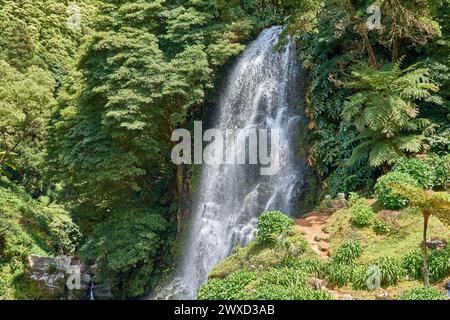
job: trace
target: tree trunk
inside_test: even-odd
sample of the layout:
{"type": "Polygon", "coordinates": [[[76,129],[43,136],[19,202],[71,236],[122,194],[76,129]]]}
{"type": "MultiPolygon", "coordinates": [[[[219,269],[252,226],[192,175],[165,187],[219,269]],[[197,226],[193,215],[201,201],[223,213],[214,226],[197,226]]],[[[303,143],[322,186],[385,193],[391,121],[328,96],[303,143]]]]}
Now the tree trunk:
{"type": "Polygon", "coordinates": [[[347,0],[346,2],[346,6],[353,14],[353,20],[356,21],[357,30],[360,34],[363,40],[364,45],[367,51],[368,56],[369,64],[372,68],[378,69],[379,67],[374,51],[369,39],[367,30],[363,22],[361,22],[357,15],[356,11],[351,0],[347,0]]]}
{"type": "Polygon", "coordinates": [[[396,32],[392,37],[392,55],[391,59],[393,63],[397,62],[399,58],[399,46],[396,32]]]}
{"type": "Polygon", "coordinates": [[[422,245],[423,251],[423,260],[424,262],[423,265],[424,286],[429,286],[430,284],[428,266],[428,257],[427,236],[427,232],[428,222],[430,214],[427,210],[424,210],[423,213],[424,220],[423,233],[423,241],[422,245]]]}
{"type": "MultiPolygon", "coordinates": [[[[369,65],[373,68],[378,70],[379,66],[377,62],[376,57],[369,39],[367,31],[365,30],[361,30],[361,34],[368,54],[369,65]]],[[[365,28],[363,27],[361,27],[361,29],[365,28]]]]}

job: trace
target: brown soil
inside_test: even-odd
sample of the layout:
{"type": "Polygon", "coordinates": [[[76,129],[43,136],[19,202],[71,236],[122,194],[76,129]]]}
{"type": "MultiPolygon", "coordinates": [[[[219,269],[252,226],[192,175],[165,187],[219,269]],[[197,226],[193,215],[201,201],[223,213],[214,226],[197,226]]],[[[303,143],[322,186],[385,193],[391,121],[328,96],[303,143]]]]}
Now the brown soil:
{"type": "Polygon", "coordinates": [[[321,211],[314,211],[310,213],[295,221],[296,226],[304,233],[306,241],[308,242],[313,251],[314,251],[321,257],[325,259],[329,258],[329,251],[328,234],[324,232],[323,228],[326,224],[330,216],[330,213],[325,213],[321,211]]]}

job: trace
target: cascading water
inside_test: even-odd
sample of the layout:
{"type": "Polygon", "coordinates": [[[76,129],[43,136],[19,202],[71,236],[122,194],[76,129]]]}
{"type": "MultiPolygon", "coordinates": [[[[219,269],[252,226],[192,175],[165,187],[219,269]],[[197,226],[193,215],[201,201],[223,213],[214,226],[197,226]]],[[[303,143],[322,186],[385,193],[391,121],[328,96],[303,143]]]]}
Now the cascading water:
{"type": "MultiPolygon", "coordinates": [[[[299,164],[295,157],[296,129],[299,118],[294,112],[297,99],[299,69],[296,60],[294,41],[288,40],[285,46],[275,50],[283,27],[276,26],[264,30],[255,41],[250,44],[235,64],[229,76],[225,91],[222,95],[218,105],[218,115],[215,120],[215,128],[222,129],[255,128],[280,129],[279,171],[274,175],[260,175],[260,165],[231,165],[227,164],[216,166],[203,165],[200,182],[189,233],[188,243],[185,249],[182,262],[175,278],[154,297],[158,299],[194,299],[200,286],[206,281],[208,272],[219,262],[230,254],[236,244],[245,245],[255,236],[255,230],[258,215],[267,210],[278,210],[291,214],[297,187],[301,177],[299,164]]],[[[238,153],[247,151],[245,146],[236,146],[238,153]]]]}

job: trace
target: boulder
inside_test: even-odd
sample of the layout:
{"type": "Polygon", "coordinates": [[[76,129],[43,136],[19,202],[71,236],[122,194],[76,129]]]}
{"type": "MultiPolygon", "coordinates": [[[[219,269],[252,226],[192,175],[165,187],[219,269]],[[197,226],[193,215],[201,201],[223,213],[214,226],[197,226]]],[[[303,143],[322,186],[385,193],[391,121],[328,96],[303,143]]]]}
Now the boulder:
{"type": "Polygon", "coordinates": [[[54,257],[43,257],[36,255],[29,256],[29,268],[28,275],[31,280],[35,282],[36,288],[39,292],[38,296],[44,299],[58,299],[79,300],[86,297],[91,283],[91,271],[89,266],[75,261],[71,256],[61,255],[54,257]]]}
{"type": "Polygon", "coordinates": [[[428,248],[431,249],[435,249],[440,250],[445,248],[447,244],[447,241],[443,239],[433,238],[429,239],[427,239],[426,243],[428,248]]]}

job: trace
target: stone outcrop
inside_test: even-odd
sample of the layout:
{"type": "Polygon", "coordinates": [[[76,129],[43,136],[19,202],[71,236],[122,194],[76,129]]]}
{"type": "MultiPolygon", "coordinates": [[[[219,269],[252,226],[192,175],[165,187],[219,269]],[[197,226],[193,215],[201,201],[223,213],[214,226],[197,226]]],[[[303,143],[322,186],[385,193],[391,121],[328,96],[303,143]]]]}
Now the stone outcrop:
{"type": "Polygon", "coordinates": [[[91,280],[92,271],[90,266],[81,263],[76,261],[70,256],[61,255],[54,257],[43,257],[36,255],[29,256],[29,270],[28,275],[36,284],[36,289],[42,299],[61,299],[76,300],[88,298],[91,280]]]}

